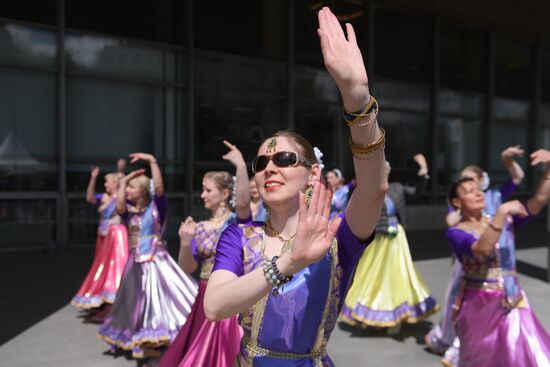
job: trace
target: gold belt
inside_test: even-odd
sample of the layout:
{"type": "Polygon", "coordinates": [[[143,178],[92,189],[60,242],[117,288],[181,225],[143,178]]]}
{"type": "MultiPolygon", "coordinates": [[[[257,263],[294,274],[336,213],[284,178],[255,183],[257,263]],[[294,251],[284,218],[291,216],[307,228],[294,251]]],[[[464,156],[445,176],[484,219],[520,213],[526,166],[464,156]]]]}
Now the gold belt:
{"type": "Polygon", "coordinates": [[[318,359],[326,355],[326,350],[324,349],[317,351],[313,351],[309,353],[300,354],[296,353],[282,352],[274,351],[263,348],[256,345],[252,345],[249,340],[243,338],[243,343],[245,347],[249,354],[251,353],[257,356],[263,356],[280,359],[296,359],[307,358],[318,359]]]}

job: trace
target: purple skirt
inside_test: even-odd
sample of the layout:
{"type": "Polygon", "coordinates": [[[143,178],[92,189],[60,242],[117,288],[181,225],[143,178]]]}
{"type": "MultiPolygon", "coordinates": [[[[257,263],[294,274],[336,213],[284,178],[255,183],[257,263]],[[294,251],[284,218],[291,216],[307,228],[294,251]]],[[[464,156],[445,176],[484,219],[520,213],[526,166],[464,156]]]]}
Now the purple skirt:
{"type": "Polygon", "coordinates": [[[157,347],[170,344],[189,315],[197,293],[197,286],[195,281],[183,272],[163,247],[157,247],[153,261],[136,263],[134,251],[130,254],[115,301],[111,309],[99,331],[99,336],[108,343],[126,350],[131,350],[135,358],[143,358],[143,347],[157,347]]]}
{"type": "Polygon", "coordinates": [[[533,367],[550,366],[550,338],[530,308],[525,300],[525,306],[515,308],[510,311],[503,307],[504,293],[500,290],[482,290],[466,289],[463,296],[460,311],[456,321],[456,331],[460,341],[460,359],[459,366],[463,367],[496,366],[533,367]]]}

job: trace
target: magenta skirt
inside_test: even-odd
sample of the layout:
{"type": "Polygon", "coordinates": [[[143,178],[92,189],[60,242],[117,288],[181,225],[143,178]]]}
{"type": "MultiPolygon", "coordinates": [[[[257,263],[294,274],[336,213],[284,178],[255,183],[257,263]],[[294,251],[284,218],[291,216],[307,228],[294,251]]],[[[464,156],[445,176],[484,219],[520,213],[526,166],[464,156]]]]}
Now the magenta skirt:
{"type": "Polygon", "coordinates": [[[199,291],[195,302],[185,324],[180,330],[176,338],[165,353],[160,362],[159,367],[195,367],[199,366],[218,367],[232,367],[236,360],[240,343],[243,333],[236,316],[216,322],[209,322],[205,315],[203,305],[207,282],[202,279],[199,284],[199,291]]]}
{"type": "Polygon", "coordinates": [[[507,311],[502,304],[504,295],[502,290],[477,290],[467,289],[464,294],[460,311],[456,321],[456,332],[460,340],[460,367],[499,366],[530,367],[537,367],[550,366],[550,337],[544,329],[525,300],[526,306],[517,308],[507,311]]]}
{"type": "Polygon", "coordinates": [[[128,248],[127,231],[125,225],[111,225],[106,236],[97,236],[95,256],[91,267],[88,273],[76,295],[72,299],[71,303],[79,309],[91,309],[101,307],[104,303],[113,304],[121,281],[121,280],[128,257],[128,248]]]}

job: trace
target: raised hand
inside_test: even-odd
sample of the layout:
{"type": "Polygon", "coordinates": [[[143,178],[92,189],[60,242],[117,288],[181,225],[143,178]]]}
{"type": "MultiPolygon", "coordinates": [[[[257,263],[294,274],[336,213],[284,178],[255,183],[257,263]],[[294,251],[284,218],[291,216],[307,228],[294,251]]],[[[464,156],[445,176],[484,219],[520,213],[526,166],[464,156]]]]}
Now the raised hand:
{"type": "Polygon", "coordinates": [[[129,156],[131,159],[130,163],[135,163],[141,160],[146,161],[151,164],[151,163],[155,163],[156,161],[155,157],[151,154],[146,153],[142,153],[136,152],[138,153],[133,153],[129,154],[129,156]]]}
{"type": "Polygon", "coordinates": [[[499,208],[499,210],[503,210],[507,215],[512,215],[512,216],[516,215],[523,218],[523,217],[527,217],[529,215],[526,208],[524,204],[518,200],[513,200],[502,204],[499,208]]]}
{"type": "Polygon", "coordinates": [[[428,174],[428,166],[427,161],[424,155],[420,153],[417,153],[413,158],[414,161],[418,164],[420,168],[418,172],[418,176],[424,176],[428,174]]]}
{"type": "Polygon", "coordinates": [[[178,234],[180,238],[180,245],[183,246],[189,246],[195,234],[196,227],[197,223],[195,222],[191,216],[190,216],[186,218],[186,220],[181,222],[178,232],[178,234]]]}
{"type": "Polygon", "coordinates": [[[144,174],[145,173],[145,169],[141,168],[143,169],[138,169],[131,172],[125,176],[123,178],[124,181],[127,182],[134,178],[144,174]]]}
{"type": "Polygon", "coordinates": [[[299,269],[320,260],[327,252],[330,248],[332,244],[341,221],[339,217],[329,221],[332,190],[324,184],[320,182],[316,182],[309,207],[306,206],[304,193],[300,193],[300,203],[297,235],[290,252],[291,261],[299,269]]]}
{"type": "Polygon", "coordinates": [[[230,162],[233,166],[238,167],[246,166],[243,156],[239,149],[236,146],[225,140],[223,142],[224,144],[229,150],[226,154],[222,156],[223,159],[230,162]]]}
{"type": "Polygon", "coordinates": [[[92,166],[91,169],[90,174],[91,178],[96,179],[98,176],[100,172],[100,168],[97,166],[92,166]]]}
{"type": "Polygon", "coordinates": [[[502,160],[509,160],[516,156],[520,157],[524,155],[524,150],[518,145],[514,146],[511,146],[505,149],[501,152],[501,156],[502,160]]]}
{"type": "Polygon", "coordinates": [[[336,83],[342,95],[344,106],[347,112],[354,112],[369,101],[370,95],[368,87],[368,78],[362,55],[358,46],[352,24],[346,23],[347,39],[340,24],[335,15],[327,7],[323,7],[318,14],[319,27],[317,31],[320,38],[321,49],[325,65],[329,73],[336,83]]]}
{"type": "Polygon", "coordinates": [[[531,160],[531,166],[535,166],[542,163],[546,164],[550,162],[550,151],[549,151],[545,149],[539,149],[531,154],[530,156],[531,160]]]}

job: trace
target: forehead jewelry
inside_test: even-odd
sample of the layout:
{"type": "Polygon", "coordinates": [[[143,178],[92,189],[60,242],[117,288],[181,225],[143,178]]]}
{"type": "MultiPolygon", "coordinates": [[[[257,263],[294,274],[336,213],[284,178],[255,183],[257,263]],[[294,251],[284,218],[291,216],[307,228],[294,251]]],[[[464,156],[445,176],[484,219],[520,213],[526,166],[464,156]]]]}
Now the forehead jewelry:
{"type": "Polygon", "coordinates": [[[270,153],[274,151],[276,147],[277,143],[277,139],[275,138],[279,135],[278,131],[273,138],[272,138],[267,147],[266,153],[270,153]]]}

